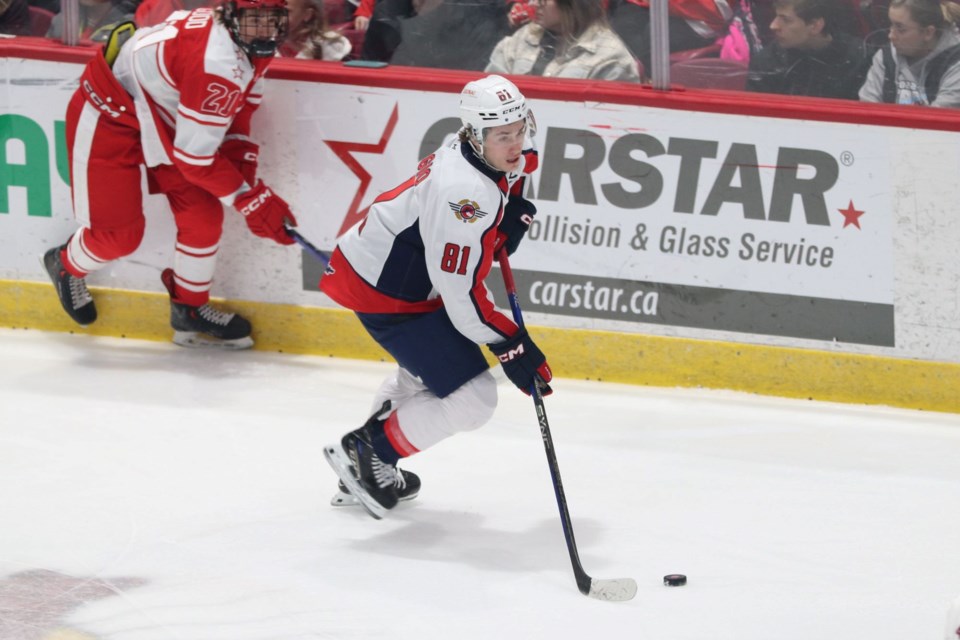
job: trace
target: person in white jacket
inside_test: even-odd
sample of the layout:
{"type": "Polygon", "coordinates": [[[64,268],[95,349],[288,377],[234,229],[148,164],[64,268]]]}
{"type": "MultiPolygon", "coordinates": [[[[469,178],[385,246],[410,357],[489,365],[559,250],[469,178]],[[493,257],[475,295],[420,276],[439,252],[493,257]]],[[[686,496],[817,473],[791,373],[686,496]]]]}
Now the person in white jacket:
{"type": "Polygon", "coordinates": [[[960,107],[960,37],[955,26],[960,19],[960,4],[951,1],[929,0],[892,0],[889,7],[890,29],[890,43],[876,52],[866,79],[859,92],[860,101],[869,102],[925,105],[941,107],[960,107]]]}
{"type": "Polygon", "coordinates": [[[639,82],[640,78],[637,62],[621,39],[608,25],[600,0],[540,0],[536,4],[536,14],[533,21],[499,42],[493,51],[486,69],[487,73],[639,82]]]}

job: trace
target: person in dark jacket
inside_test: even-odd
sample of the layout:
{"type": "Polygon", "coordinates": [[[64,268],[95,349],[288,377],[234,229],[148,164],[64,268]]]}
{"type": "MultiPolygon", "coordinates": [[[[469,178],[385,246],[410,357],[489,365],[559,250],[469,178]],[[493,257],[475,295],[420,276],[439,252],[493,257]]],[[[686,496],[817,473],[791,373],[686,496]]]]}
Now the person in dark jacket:
{"type": "Polygon", "coordinates": [[[770,25],[775,41],[752,57],[747,87],[750,91],[781,94],[858,100],[858,89],[863,83],[870,63],[862,41],[836,28],[837,7],[836,0],[775,0],[776,15],[770,25]]]}
{"type": "Polygon", "coordinates": [[[29,10],[29,6],[27,0],[0,0],[0,33],[10,35],[31,35],[31,28],[29,10]]]}
{"type": "Polygon", "coordinates": [[[422,3],[415,16],[400,20],[400,41],[391,58],[391,64],[399,65],[480,71],[484,69],[496,44],[510,32],[507,16],[510,6],[502,0],[442,0],[438,3],[422,3]]]}

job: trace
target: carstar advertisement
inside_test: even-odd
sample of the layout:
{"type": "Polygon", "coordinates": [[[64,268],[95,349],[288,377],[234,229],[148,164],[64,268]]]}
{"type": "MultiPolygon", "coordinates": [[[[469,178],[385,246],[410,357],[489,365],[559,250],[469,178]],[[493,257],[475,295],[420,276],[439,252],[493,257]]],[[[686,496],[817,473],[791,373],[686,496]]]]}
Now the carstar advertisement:
{"type": "MultiPolygon", "coordinates": [[[[524,309],[554,319],[559,326],[642,328],[656,325],[887,347],[895,345],[890,134],[879,127],[654,109],[637,106],[563,101],[557,96],[528,97],[536,116],[540,167],[528,182],[528,196],[539,210],[513,265],[524,309]]],[[[254,119],[254,135],[262,143],[261,176],[292,204],[303,233],[324,249],[332,249],[339,234],[361,219],[375,198],[416,174],[419,160],[453,138],[458,127],[458,93],[270,79],[263,105],[254,119]]],[[[81,65],[5,59],[8,110],[0,115],[4,185],[0,192],[0,271],[44,279],[36,255],[72,231],[63,120],[67,102],[76,85],[81,65]]],[[[230,287],[230,273],[249,273],[252,256],[262,262],[263,284],[249,291],[232,286],[233,295],[273,302],[279,295],[301,305],[332,305],[316,288],[323,266],[304,254],[301,274],[281,280],[274,276],[290,267],[287,252],[265,248],[241,231],[224,251],[219,269],[223,285],[230,287]]],[[[162,197],[146,200],[147,238],[128,263],[149,265],[143,272],[127,267],[106,286],[158,289],[157,273],[170,260],[172,224],[162,197]]],[[[467,195],[450,194],[454,204],[467,195]]],[[[452,206],[441,215],[457,215],[452,206]]],[[[229,216],[228,225],[243,226],[229,216]]]]}
{"type": "MultiPolygon", "coordinates": [[[[622,105],[572,103],[530,98],[539,125],[536,138],[541,166],[528,183],[528,195],[539,211],[513,264],[525,310],[595,321],[611,320],[885,346],[894,346],[892,214],[889,189],[889,155],[885,138],[866,126],[805,122],[803,128],[784,120],[662,110],[622,105]]],[[[343,212],[317,221],[315,231],[331,249],[336,236],[361,218],[376,196],[415,174],[418,160],[452,137],[458,125],[456,95],[324,85],[301,88],[296,95],[300,176],[301,203],[324,202],[324,213],[343,212]]],[[[321,268],[307,265],[305,287],[314,289],[321,268]]]]}

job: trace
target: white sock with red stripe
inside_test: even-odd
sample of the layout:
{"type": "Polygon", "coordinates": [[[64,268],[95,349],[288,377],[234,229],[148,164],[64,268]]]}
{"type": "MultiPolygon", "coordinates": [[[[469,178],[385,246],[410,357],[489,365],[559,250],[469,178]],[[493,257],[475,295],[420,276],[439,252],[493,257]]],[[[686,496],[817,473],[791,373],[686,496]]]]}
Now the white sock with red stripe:
{"type": "Polygon", "coordinates": [[[378,393],[380,404],[386,399],[390,399],[396,408],[387,419],[384,425],[384,432],[389,443],[400,457],[406,457],[428,448],[457,433],[476,429],[487,423],[493,415],[497,402],[497,385],[492,373],[486,371],[473,378],[447,397],[439,398],[427,389],[420,381],[401,369],[400,373],[387,380],[378,393]],[[380,394],[392,390],[396,395],[380,394]]]}
{"type": "Polygon", "coordinates": [[[175,297],[178,302],[192,306],[201,306],[208,302],[215,268],[219,242],[209,247],[192,247],[177,241],[174,262],[174,273],[175,297]]]}

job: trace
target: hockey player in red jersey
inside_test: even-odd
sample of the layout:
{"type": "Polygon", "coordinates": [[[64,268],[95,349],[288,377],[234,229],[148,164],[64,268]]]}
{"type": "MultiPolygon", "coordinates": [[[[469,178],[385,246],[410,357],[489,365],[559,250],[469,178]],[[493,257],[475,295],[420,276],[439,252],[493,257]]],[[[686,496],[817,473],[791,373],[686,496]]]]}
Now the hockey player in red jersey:
{"type": "Polygon", "coordinates": [[[419,477],[396,468],[398,460],[423,450],[456,433],[479,428],[491,418],[497,403],[497,387],[480,347],[485,343],[500,361],[508,378],[523,391],[536,380],[548,394],[552,375],[542,352],[507,314],[496,307],[484,282],[501,247],[513,253],[537,211],[522,195],[524,176],[536,168],[533,119],[523,95],[513,83],[497,75],[466,84],[460,96],[460,139],[424,158],[408,180],[377,197],[366,217],[341,237],[320,286],[337,303],[353,310],[367,331],[400,365],[382,385],[373,402],[374,413],[364,425],[325,449],[325,456],[348,491],[377,519],[420,488],[419,477]]]}
{"type": "Polygon", "coordinates": [[[166,22],[136,31],[115,54],[109,46],[87,65],[67,109],[66,126],[74,215],[81,226],[64,245],[48,250],[43,259],[65,311],[82,326],[96,321],[96,310],[84,277],[137,250],[145,229],[141,188],[141,165],[145,165],[150,192],[167,195],[177,231],[173,266],[160,276],[170,295],[174,342],[186,346],[218,345],[237,349],[252,346],[250,323],[239,315],[218,310],[208,304],[222,230],[223,206],[231,206],[241,213],[252,233],[285,245],[292,244],[283,223],[297,224],[288,205],[256,176],[259,147],[250,138],[250,118],[262,99],[264,74],[287,30],[286,0],[228,0],[216,9],[206,8],[172,13],[166,22]]]}

